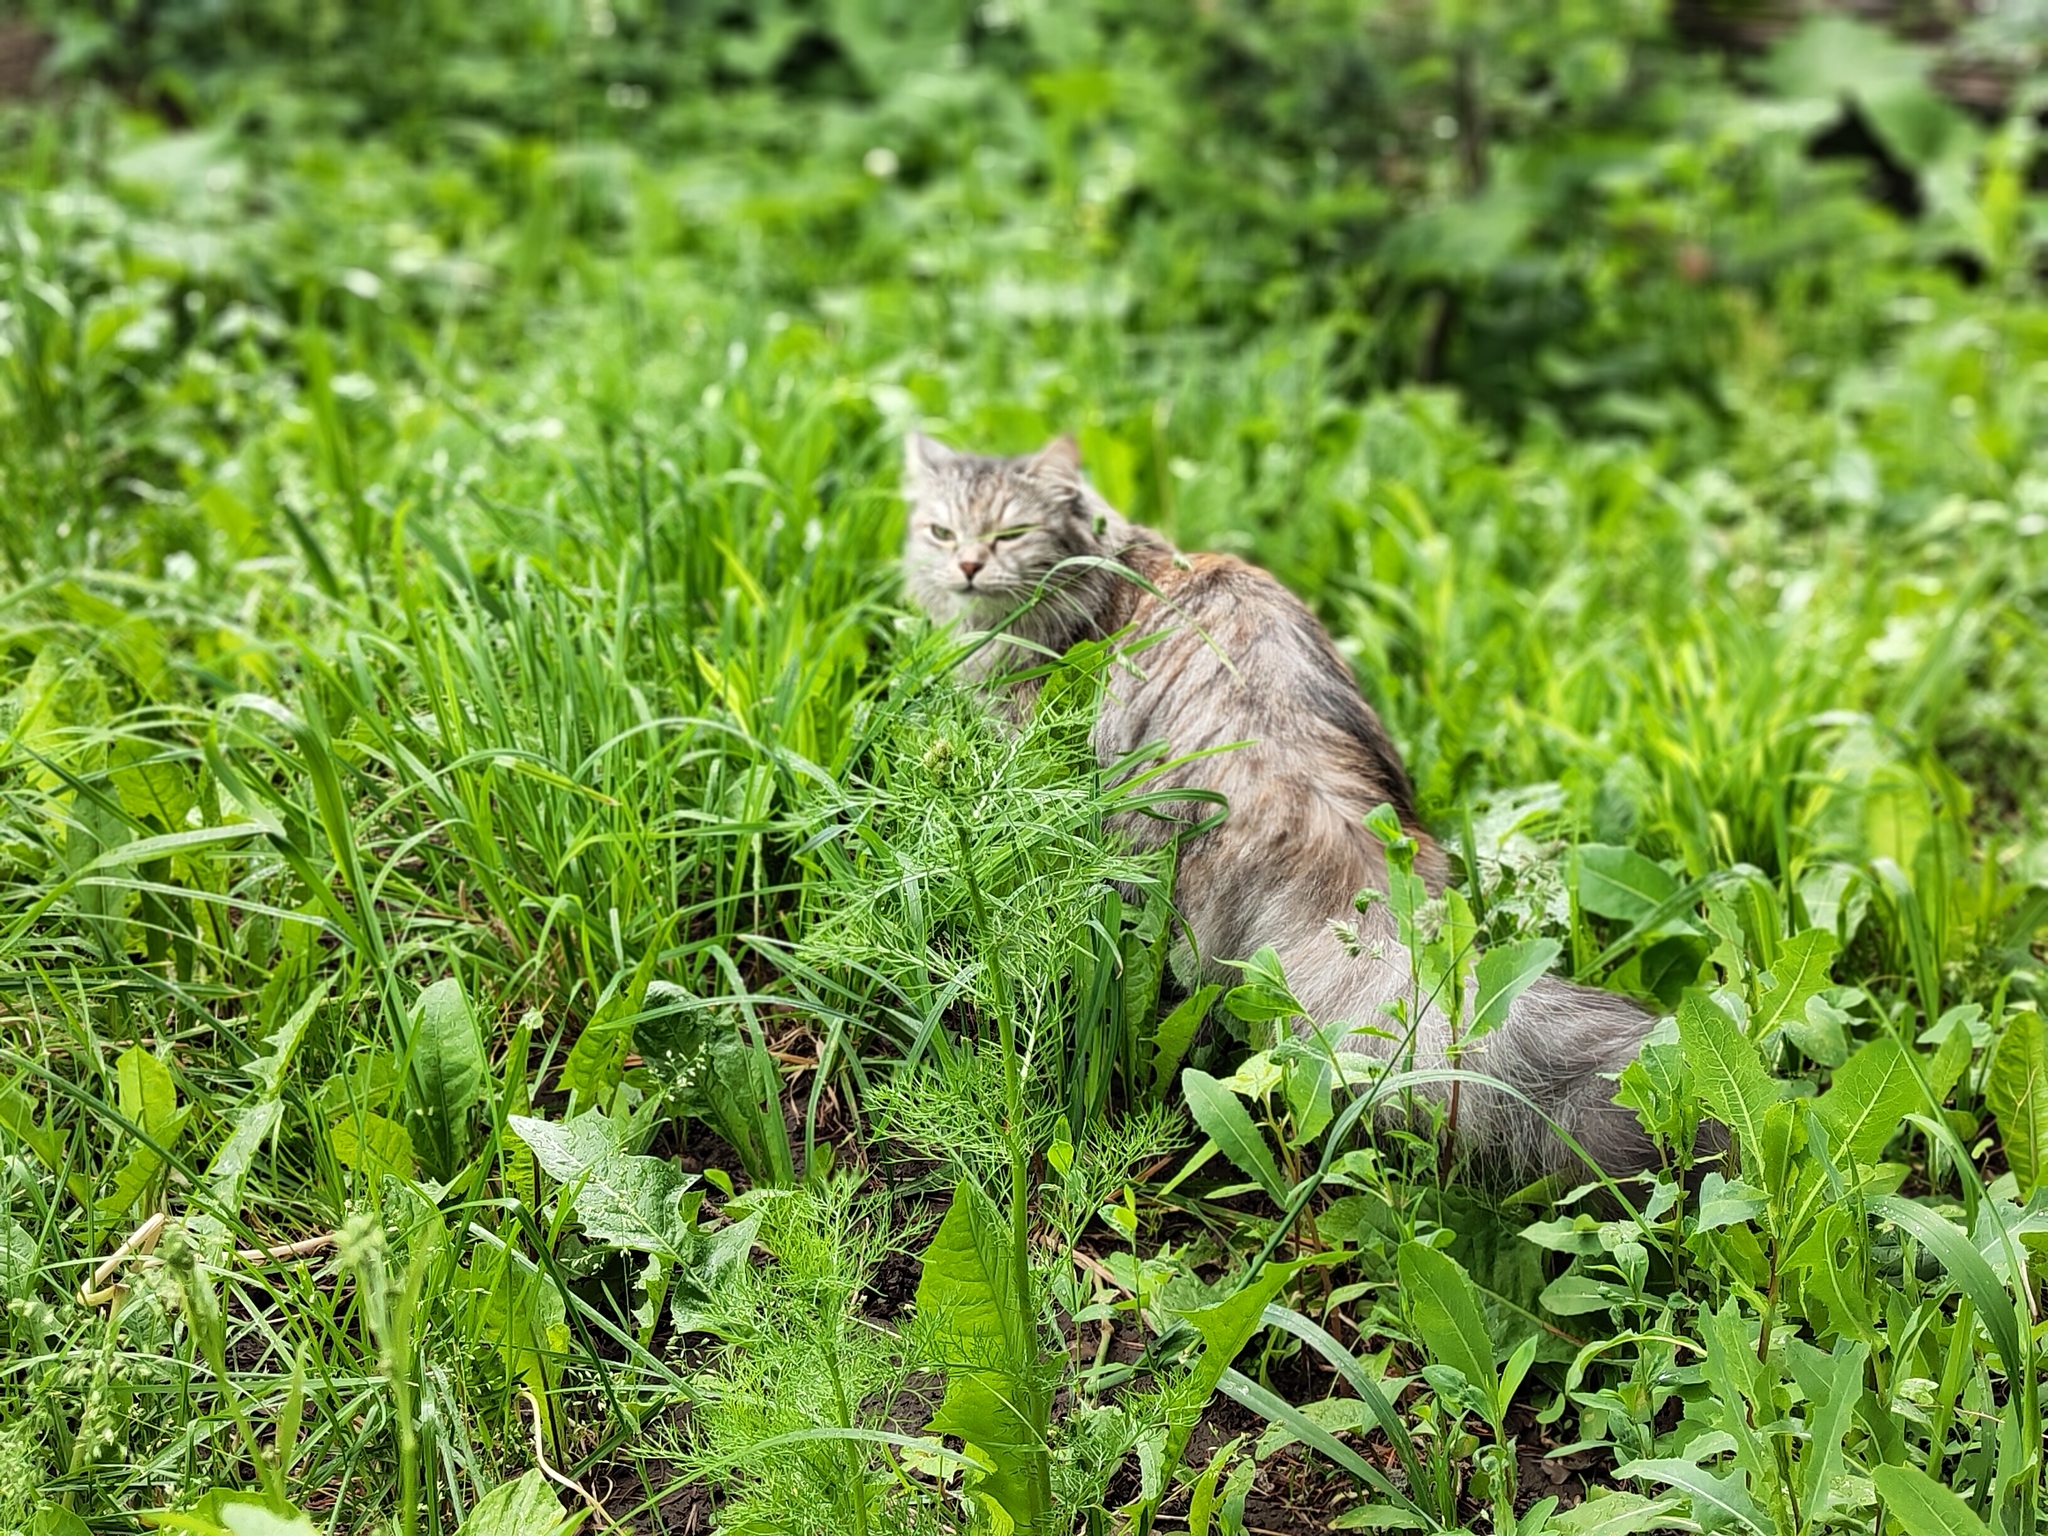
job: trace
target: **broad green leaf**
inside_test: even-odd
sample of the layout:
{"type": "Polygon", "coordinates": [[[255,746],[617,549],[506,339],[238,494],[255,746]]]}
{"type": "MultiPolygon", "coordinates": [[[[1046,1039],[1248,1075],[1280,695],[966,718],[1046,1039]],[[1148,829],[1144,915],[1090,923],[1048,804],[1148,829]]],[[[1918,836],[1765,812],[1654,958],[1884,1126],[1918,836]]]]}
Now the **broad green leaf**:
{"type": "Polygon", "coordinates": [[[413,1012],[409,1084],[416,1091],[412,1109],[426,1130],[436,1177],[449,1178],[472,1150],[471,1126],[487,1095],[487,1062],[477,1024],[459,980],[448,976],[423,990],[413,1012]]]}
{"type": "Polygon", "coordinates": [[[563,1357],[571,1342],[562,1295],[544,1274],[529,1272],[510,1261],[504,1249],[479,1245],[467,1271],[467,1297],[461,1314],[467,1335],[483,1340],[497,1349],[509,1375],[525,1381],[538,1400],[545,1400],[550,1389],[548,1364],[563,1357]]]}
{"type": "Polygon", "coordinates": [[[1985,1098],[1997,1119],[2007,1158],[2023,1200],[2048,1177],[2048,1038],[2042,1014],[2032,1009],[2015,1009],[2008,1014],[2005,1032],[1995,1048],[1985,1083],[1985,1098]]]}
{"type": "Polygon", "coordinates": [[[1873,133],[1896,163],[1925,174],[1941,160],[1964,152],[1976,137],[1967,119],[1929,83],[1928,76],[1936,55],[1924,46],[1904,42],[1884,28],[1844,15],[1815,15],[1779,45],[1766,69],[1772,82],[1785,96],[1853,100],[1873,133]]]}
{"type": "Polygon", "coordinates": [[[1458,1370],[1480,1395],[1493,1404],[1491,1416],[1497,1428],[1506,1407],[1497,1400],[1498,1378],[1494,1367],[1492,1346],[1478,1292],[1466,1271],[1447,1254],[1413,1241],[1402,1244],[1396,1256],[1402,1294],[1417,1340],[1435,1362],[1458,1370]]]}
{"type": "Polygon", "coordinates": [[[1276,1204],[1285,1204],[1287,1189],[1270,1148],[1242,1101],[1210,1075],[1192,1067],[1182,1071],[1182,1089],[1196,1123],[1236,1167],[1258,1182],[1276,1204]]]}
{"type": "Polygon", "coordinates": [[[1244,982],[1232,988],[1224,999],[1225,1007],[1236,1017],[1247,1022],[1260,1022],[1306,1015],[1306,1010],[1289,989],[1278,954],[1272,946],[1264,946],[1248,960],[1232,963],[1246,978],[1244,982]]]}
{"type": "Polygon", "coordinates": [[[162,744],[126,734],[115,741],[109,751],[110,776],[125,811],[138,819],[153,818],[162,831],[175,831],[184,828],[187,814],[195,803],[190,769],[177,760],[172,750],[162,744]]]}
{"type": "Polygon", "coordinates": [[[1475,967],[1473,1012],[1468,1037],[1477,1036],[1504,1024],[1515,999],[1549,969],[1562,949],[1558,941],[1550,938],[1532,938],[1496,946],[1483,952],[1475,967]]]}
{"type": "Polygon", "coordinates": [[[1812,1061],[1829,1068],[1839,1067],[1850,1054],[1848,1027],[1853,1016],[1821,995],[1809,998],[1800,1015],[1786,1017],[1780,1026],[1785,1036],[1812,1061]]]}
{"type": "Polygon", "coordinates": [[[1860,1048],[1834,1072],[1830,1090],[1812,1103],[1812,1110],[1826,1125],[1836,1145],[1852,1153],[1858,1162],[1867,1164],[1877,1159],[1899,1128],[1904,1116],[1924,1105],[1924,1091],[1905,1050],[1896,1040],[1886,1035],[1860,1048]]]}
{"type": "Polygon", "coordinates": [[[960,1436],[983,1459],[986,1468],[973,1491],[996,1506],[1020,1532],[1035,1532],[1049,1505],[1049,1451],[1045,1443],[1039,1375],[1042,1361],[1027,1276],[1017,1276],[1005,1222],[975,1186],[963,1180],[924,1257],[915,1303],[934,1350],[947,1369],[944,1396],[926,1431],[960,1436]]]}
{"type": "Polygon", "coordinates": [[[34,1238],[26,1229],[10,1217],[0,1216],[0,1300],[24,1300],[31,1296],[35,1287],[37,1250],[34,1238]]]}
{"type": "Polygon", "coordinates": [[[230,1536],[318,1536],[318,1529],[308,1517],[295,1511],[289,1514],[281,1514],[255,1499],[222,1502],[220,1522],[230,1536]]]}
{"type": "Polygon", "coordinates": [[[1214,1001],[1223,989],[1219,984],[1204,984],[1179,1003],[1160,1023],[1156,1032],[1153,1065],[1154,1085],[1162,1090],[1179,1070],[1181,1062],[1214,1001]]]}
{"type": "Polygon", "coordinates": [[[1687,991],[1678,1011],[1677,1025],[1685,1061],[1701,1099],[1736,1135],[1746,1158],[1761,1152],[1763,1119],[1770,1106],[1778,1101],[1778,1091],[1760,1063],[1756,1048],[1706,994],[1696,989],[1687,991]]]}
{"type": "Polygon", "coordinates": [[[1733,1480],[1736,1486],[1766,1487],[1776,1475],[1765,1438],[1756,1427],[1758,1416],[1768,1408],[1779,1374],[1775,1363],[1759,1363],[1754,1341],[1759,1330],[1732,1296],[1717,1311],[1698,1313],[1698,1334],[1705,1347],[1702,1374],[1709,1393],[1710,1419],[1730,1441],[1736,1464],[1733,1480]]]}
{"type": "Polygon", "coordinates": [[[195,1504],[185,1511],[153,1511],[144,1518],[152,1525],[191,1532],[196,1536],[316,1536],[317,1529],[309,1519],[295,1509],[282,1513],[273,1509],[260,1497],[237,1491],[217,1488],[208,1490],[195,1504]]]}
{"type": "Polygon", "coordinates": [[[124,1115],[147,1131],[158,1131],[169,1122],[177,1107],[177,1095],[174,1081],[168,1067],[140,1045],[133,1045],[122,1053],[115,1063],[118,1105],[124,1115]]]}
{"type": "Polygon", "coordinates": [[[0,1130],[28,1149],[52,1172],[60,1171],[65,1163],[60,1136],[50,1125],[36,1121],[34,1103],[20,1087],[17,1080],[0,1086],[0,1130]]]}
{"type": "Polygon", "coordinates": [[[1591,843],[1577,848],[1577,893],[1580,906],[1596,915],[1635,923],[1652,915],[1656,909],[1680,890],[1679,884],[1665,869],[1632,849],[1591,843]]]}
{"type": "Polygon", "coordinates": [[[537,1467],[518,1478],[501,1483],[484,1494],[457,1529],[456,1536],[553,1536],[571,1524],[552,1485],[537,1467]]]}
{"type": "Polygon", "coordinates": [[[1169,903],[1163,898],[1149,898],[1133,924],[1118,936],[1122,968],[1121,988],[1124,1017],[1141,1027],[1155,1018],[1160,988],[1174,927],[1169,920],[1169,903]]]}
{"type": "Polygon", "coordinates": [[[91,1527],[75,1513],[60,1506],[46,1504],[33,1515],[27,1524],[27,1536],[92,1536],[91,1527]]]}
{"type": "Polygon", "coordinates": [[[1355,1506],[1341,1513],[1328,1525],[1330,1530],[1414,1530],[1427,1531],[1435,1529],[1426,1516],[1417,1510],[1391,1504],[1372,1503],[1355,1506]]]}
{"type": "Polygon", "coordinates": [[[1282,1083],[1290,1124],[1288,1134],[1298,1145],[1310,1144],[1319,1136],[1332,1117],[1333,1080],[1336,1074],[1329,1054],[1309,1048],[1288,1056],[1285,1062],[1282,1083]]]}
{"type": "Polygon", "coordinates": [[[388,1176],[410,1180],[416,1172],[416,1158],[410,1135],[402,1124],[380,1115],[365,1112],[359,1115],[344,1116],[329,1129],[329,1143],[336,1159],[346,1167],[364,1174],[374,1182],[388,1176]]]}
{"type": "Polygon", "coordinates": [[[1760,1536],[1770,1536],[1769,1516],[1752,1501],[1739,1471],[1718,1476],[1691,1462],[1675,1458],[1631,1461],[1615,1469],[1615,1477],[1647,1480],[1662,1483],[1689,1496],[1693,1518],[1707,1526],[1732,1522],[1760,1536]]]}
{"type": "Polygon", "coordinates": [[[1702,1181],[1694,1230],[1708,1231],[1757,1219],[1766,1210],[1767,1198],[1763,1190],[1743,1180],[1728,1181],[1717,1169],[1706,1173],[1702,1181]]]}
{"type": "Polygon", "coordinates": [[[1961,1498],[1919,1468],[1908,1465],[1883,1465],[1874,1470],[1873,1481],[1887,1511],[1910,1536],[1992,1536],[1989,1528],[1961,1498]]]}
{"type": "Polygon", "coordinates": [[[1565,1536],[1634,1536],[1638,1533],[1670,1529],[1670,1514],[1680,1500],[1672,1494],[1650,1497],[1623,1490],[1596,1490],[1594,1494],[1573,1509],[1554,1515],[1549,1527],[1565,1536]]]}
{"type": "Polygon", "coordinates": [[[1637,1300],[1636,1294],[1627,1286],[1576,1271],[1570,1271],[1547,1284],[1540,1296],[1541,1306],[1558,1317],[1587,1315],[1627,1306],[1637,1300]]]}
{"type": "MultiPolygon", "coordinates": [[[[190,1106],[179,1109],[174,1081],[167,1066],[138,1044],[125,1050],[115,1062],[117,1101],[120,1112],[166,1149],[174,1146],[190,1113],[190,1106]]],[[[154,1146],[132,1142],[127,1158],[107,1190],[94,1204],[100,1215],[114,1219],[128,1212],[142,1198],[163,1167],[163,1159],[154,1146]]]]}
{"type": "Polygon", "coordinates": [[[1771,970],[1772,985],[1765,990],[1749,1023],[1750,1037],[1763,1040],[1774,1030],[1804,1021],[1807,1002],[1830,984],[1830,966],[1839,946],[1834,934],[1819,928],[1810,928],[1785,941],[1771,970]]]}
{"type": "Polygon", "coordinates": [[[702,1194],[686,1200],[684,1195],[695,1179],[664,1159],[626,1154],[620,1147],[621,1127],[594,1110],[562,1124],[514,1114],[506,1123],[531,1150],[541,1169],[564,1188],[574,1215],[592,1241],[680,1260],[693,1252],[695,1207],[702,1194]]]}
{"type": "Polygon", "coordinates": [[[733,1146],[755,1183],[775,1183],[781,1178],[772,1156],[781,1136],[779,1083],[763,1081],[763,1068],[746,1036],[743,1015],[729,1007],[704,1008],[679,987],[653,980],[645,987],[643,1012],[626,1016],[631,1035],[650,1072],[677,1111],[700,1118],[733,1146]]]}

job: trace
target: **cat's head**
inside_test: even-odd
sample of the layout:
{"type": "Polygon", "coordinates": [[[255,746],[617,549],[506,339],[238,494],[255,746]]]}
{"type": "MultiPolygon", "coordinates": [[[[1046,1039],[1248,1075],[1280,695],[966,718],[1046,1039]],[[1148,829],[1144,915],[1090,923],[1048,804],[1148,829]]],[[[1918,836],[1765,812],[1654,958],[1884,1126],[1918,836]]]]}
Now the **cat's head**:
{"type": "Polygon", "coordinates": [[[1014,458],[990,457],[954,451],[914,432],[906,441],[906,491],[911,505],[903,565],[908,591],[933,617],[942,620],[964,615],[973,623],[990,627],[1044,591],[1064,561],[1099,553],[1102,506],[1082,475],[1075,440],[1063,435],[1033,455],[1014,458]]]}

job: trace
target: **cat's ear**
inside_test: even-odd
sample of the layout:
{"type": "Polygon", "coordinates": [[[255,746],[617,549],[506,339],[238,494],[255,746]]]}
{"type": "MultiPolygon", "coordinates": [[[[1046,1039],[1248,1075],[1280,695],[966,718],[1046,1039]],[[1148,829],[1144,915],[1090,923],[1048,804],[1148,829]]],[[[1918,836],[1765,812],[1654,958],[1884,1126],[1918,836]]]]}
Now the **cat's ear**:
{"type": "Polygon", "coordinates": [[[905,438],[905,482],[914,487],[960,455],[918,431],[911,431],[905,438]]]}
{"type": "Polygon", "coordinates": [[[1079,484],[1082,478],[1079,446],[1072,434],[1063,434],[1050,442],[1027,461],[1025,471],[1028,475],[1065,484],[1079,484]]]}

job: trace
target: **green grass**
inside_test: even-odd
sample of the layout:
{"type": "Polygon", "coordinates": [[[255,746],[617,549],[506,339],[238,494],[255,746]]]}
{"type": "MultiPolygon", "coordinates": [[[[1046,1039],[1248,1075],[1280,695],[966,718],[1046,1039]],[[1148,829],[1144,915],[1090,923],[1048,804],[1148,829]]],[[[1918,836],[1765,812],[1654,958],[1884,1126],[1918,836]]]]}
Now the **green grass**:
{"type": "MultiPolygon", "coordinates": [[[[66,44],[50,94],[0,110],[0,1530],[126,1532],[169,1510],[200,1531],[546,1532],[581,1511],[595,1530],[988,1531],[1024,1509],[1063,1532],[1355,1528],[2039,1531],[2042,1258],[2048,1187],[2048,332],[2030,126],[1971,127],[1910,81],[1926,215],[1900,221],[1804,149],[1839,94],[1795,48],[1755,96],[1644,17],[1562,6],[1546,24],[1224,4],[1199,23],[1124,2],[897,18],[869,6],[764,11],[756,28],[632,8],[336,13],[40,10],[66,44]],[[1604,1193],[1488,1187],[1422,1134],[1362,1131],[1412,1077],[1344,1092],[1326,1054],[1283,1038],[1284,977],[1183,1004],[1166,857],[1129,855],[1100,830],[1129,797],[1084,749],[1102,653],[1070,656],[1026,729],[998,728],[947,679],[955,648],[900,605],[898,440],[911,427],[1006,451],[1073,429],[1104,493],[1184,546],[1256,559],[1317,607],[1402,749],[1464,893],[1418,915],[1418,975],[1442,974],[1468,941],[1556,940],[1559,969],[1654,1000],[1675,1017],[1619,1086],[1669,1153],[1662,1175],[1604,1193]],[[1515,1446],[1589,1451],[1590,1504],[1546,1507],[1515,1446]],[[1733,1128],[1732,1153],[1692,1158],[1701,1118],[1733,1128]]],[[[1861,31],[1857,69],[1900,67],[1861,31]]]]}

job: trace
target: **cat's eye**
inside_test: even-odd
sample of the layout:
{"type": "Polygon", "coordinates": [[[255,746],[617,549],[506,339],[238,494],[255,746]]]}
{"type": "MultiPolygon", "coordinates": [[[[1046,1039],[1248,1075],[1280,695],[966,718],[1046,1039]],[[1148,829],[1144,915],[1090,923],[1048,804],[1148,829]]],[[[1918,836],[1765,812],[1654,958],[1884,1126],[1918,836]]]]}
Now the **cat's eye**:
{"type": "Polygon", "coordinates": [[[1001,529],[994,534],[992,542],[999,543],[1015,540],[1035,531],[1034,526],[1019,526],[1001,529]]]}
{"type": "Polygon", "coordinates": [[[940,525],[932,524],[928,530],[931,537],[938,542],[949,543],[953,541],[954,535],[950,528],[940,525]]]}

